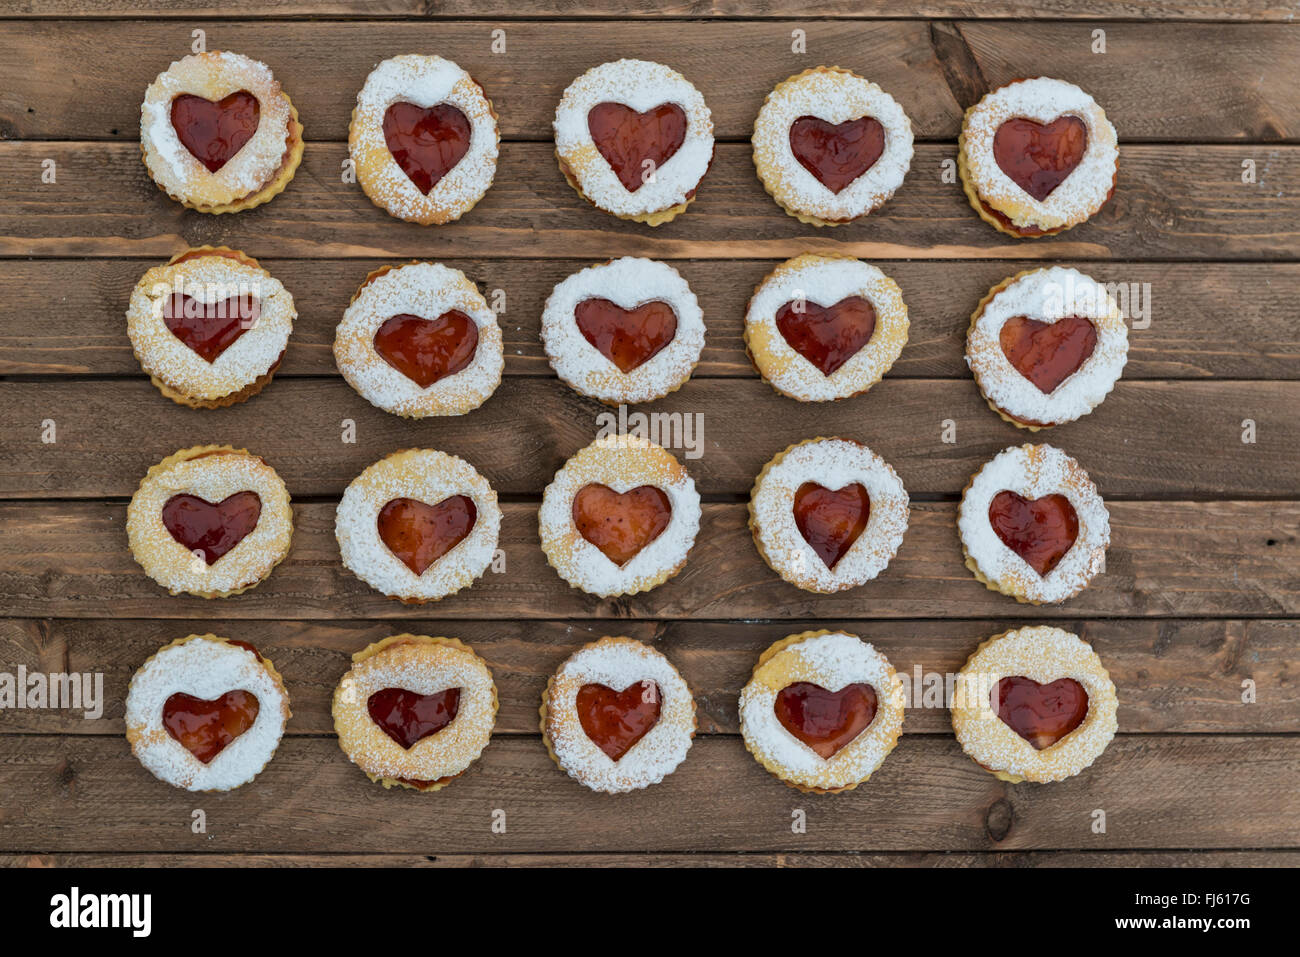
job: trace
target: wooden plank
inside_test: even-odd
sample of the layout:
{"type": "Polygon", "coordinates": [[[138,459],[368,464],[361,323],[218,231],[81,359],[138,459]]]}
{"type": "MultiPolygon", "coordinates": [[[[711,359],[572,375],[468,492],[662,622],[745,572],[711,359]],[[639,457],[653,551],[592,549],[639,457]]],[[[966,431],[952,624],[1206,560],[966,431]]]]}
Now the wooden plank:
{"type": "MultiPolygon", "coordinates": [[[[837,403],[800,403],[782,397],[760,380],[696,380],[644,410],[678,416],[678,431],[665,430],[658,438],[678,451],[704,495],[747,495],[764,463],[791,444],[819,435],[839,435],[867,443],[896,468],[911,496],[958,495],[976,470],[1005,447],[1035,441],[1060,445],[1082,462],[1105,497],[1300,497],[1300,473],[1295,468],[1300,382],[1120,382],[1096,412],[1047,434],[1021,431],[991,413],[971,380],[888,380],[860,399],[837,403]],[[1242,443],[1244,420],[1255,422],[1255,443],[1242,443]],[[957,442],[945,445],[941,434],[952,422],[957,442]]],[[[429,444],[474,463],[500,493],[538,495],[568,457],[590,442],[616,415],[598,401],[582,397],[557,379],[519,378],[505,380],[491,399],[472,415],[416,424],[377,409],[336,378],[276,381],[252,401],[215,413],[201,414],[168,401],[146,380],[0,382],[0,429],[12,438],[0,468],[0,496],[13,498],[130,496],[149,467],[177,449],[205,443],[231,443],[267,457],[295,496],[337,496],[365,467],[395,449],[429,444]],[[345,420],[356,423],[356,443],[340,441],[345,420]],[[134,441],[105,441],[130,422],[134,441]],[[56,442],[48,443],[48,421],[54,421],[56,442]]]]}
{"type": "Polygon", "coordinates": [[[1105,54],[1094,52],[1093,23],[936,23],[914,20],[873,21],[801,20],[737,23],[605,22],[596,31],[582,24],[513,22],[505,25],[506,52],[493,53],[494,22],[318,22],[297,24],[192,20],[183,24],[137,22],[0,22],[0,115],[6,118],[6,139],[137,139],[142,91],[169,62],[190,52],[191,29],[205,29],[209,49],[232,49],[268,62],[297,106],[311,139],[345,141],[355,96],[375,63],[402,50],[436,50],[469,70],[493,99],[505,139],[550,140],[554,108],[566,86],[586,69],[605,61],[652,52],[694,82],[709,103],[720,138],[747,141],[765,96],[780,80],[821,63],[862,71],[900,101],[921,139],[954,139],[964,110],[987,91],[1019,77],[1044,75],[1065,77],[1085,88],[1101,103],[1126,141],[1294,140],[1300,133],[1300,89],[1290,81],[1300,67],[1300,35],[1286,27],[1255,24],[1107,23],[1105,54]],[[806,33],[806,52],[792,52],[791,31],[806,33]]]}
{"type": "Polygon", "coordinates": [[[463,221],[434,229],[397,221],[372,205],[357,186],[340,181],[347,148],[341,143],[309,143],[302,166],[290,187],[273,202],[237,216],[202,216],[168,200],[149,180],[134,143],[0,143],[0,257],[166,257],[191,245],[228,243],[257,256],[270,252],[285,258],[390,257],[608,258],[623,255],[710,259],[783,258],[809,251],[841,252],[870,260],[982,258],[1177,260],[1295,260],[1300,233],[1300,146],[1122,146],[1120,180],[1114,200],[1095,219],[1057,237],[1016,243],[978,219],[957,184],[941,182],[942,163],[954,157],[953,145],[919,144],[909,179],[889,203],[862,222],[832,230],[804,226],[781,211],[755,178],[748,145],[721,144],[695,204],[678,220],[657,229],[615,219],[587,205],[562,181],[549,144],[506,144],[494,187],[463,221]],[[42,161],[56,161],[58,183],[41,184],[42,161]],[[1255,161],[1257,183],[1241,183],[1244,160],[1255,161]]]}
{"type": "Polygon", "coordinates": [[[507,570],[484,575],[474,586],[429,608],[409,607],[376,594],[342,567],[334,534],[334,504],[296,505],[292,553],[263,584],[246,594],[214,603],[186,596],[169,597],[140,571],[126,547],[123,505],[65,502],[0,504],[0,528],[23,547],[0,550],[0,589],[8,615],[23,617],[97,617],[271,619],[461,619],[699,619],[922,618],[1077,619],[1081,617],[1286,617],[1300,615],[1300,502],[1111,502],[1112,538],[1107,572],[1065,607],[1024,605],[983,588],[964,566],[955,530],[955,504],[914,502],[906,538],[891,565],[872,583],[834,595],[814,595],[785,584],[761,561],[752,543],[744,504],[706,504],[700,534],[683,571],[666,585],[639,596],[601,601],[572,589],[547,566],[538,544],[535,505],[505,504],[501,538],[507,570]]]}
{"type": "MultiPolygon", "coordinates": [[[[842,629],[868,638],[908,681],[907,733],[948,733],[952,726],[941,699],[923,696],[924,675],[953,675],[982,640],[1005,629],[999,621],[820,621],[765,623],[436,621],[384,622],[349,621],[236,623],[219,619],[179,622],[160,620],[0,620],[0,671],[103,673],[103,717],[88,721],[80,710],[0,710],[0,733],[123,734],[123,704],[132,674],[162,645],[186,634],[210,632],[253,642],[284,676],[292,700],[289,735],[333,734],[330,704],[334,687],[350,665],[351,654],[399,630],[460,637],[485,658],[493,672],[501,704],[495,734],[537,734],[537,708],[548,677],[577,647],[613,632],[654,643],[680,670],[695,694],[701,734],[738,734],[736,699],[763,648],[789,634],[808,629],[842,629]]],[[[1290,678],[1300,667],[1300,621],[1161,621],[1067,620],[1059,623],[1096,647],[1120,692],[1119,727],[1126,733],[1292,733],[1300,731],[1300,690],[1290,678]],[[1243,681],[1254,682],[1255,704],[1242,704],[1243,681]]]]}
{"type": "Polygon", "coordinates": [[[10,736],[0,760],[0,849],[9,852],[119,851],[318,852],[323,847],[392,854],[655,851],[873,851],[1106,850],[1156,848],[1295,849],[1300,839],[1293,824],[1300,809],[1300,739],[1287,736],[1118,736],[1095,765],[1079,777],[1047,787],[1006,785],[975,765],[949,736],[907,736],[866,785],[834,798],[803,795],[777,782],[756,763],[736,738],[699,737],[683,765],[660,785],[614,799],[586,790],[555,768],[538,738],[497,738],[467,774],[434,798],[383,791],[351,765],[330,738],[289,738],[255,782],[231,793],[194,795],[158,782],[133,759],[124,738],[10,736]],[[807,811],[807,833],[791,834],[791,810],[807,811]],[[191,834],[192,810],[206,812],[207,834],[191,834]],[[506,813],[506,834],[492,833],[493,811],[506,813]],[[1093,813],[1106,810],[1106,834],[1093,833],[1093,813]]]}
{"type": "MultiPolygon", "coordinates": [[[[1065,262],[1131,294],[1125,308],[1140,316],[1132,333],[1124,379],[1215,378],[1300,379],[1300,265],[1234,263],[1168,264],[1065,262]]],[[[139,374],[122,317],[132,289],[151,262],[135,260],[0,260],[0,283],[9,293],[0,304],[0,374],[139,374]]],[[[1011,274],[1040,265],[1032,262],[969,262],[956,269],[945,262],[896,262],[886,268],[903,290],[911,325],[908,346],[889,374],[893,377],[968,377],[964,354],[967,316],[989,288],[1011,274]]],[[[263,260],[263,264],[293,293],[299,314],[291,346],[278,376],[337,374],[331,348],[336,323],[360,282],[382,260],[263,260]]],[[[587,263],[567,260],[451,260],[446,263],[467,273],[486,292],[500,288],[506,295],[506,312],[501,316],[507,376],[552,374],[539,340],[540,313],[554,285],[587,263]]],[[[772,260],[675,262],[699,299],[708,325],[708,341],[694,376],[756,377],[742,340],[744,312],[753,289],[775,264],[772,260]]]]}

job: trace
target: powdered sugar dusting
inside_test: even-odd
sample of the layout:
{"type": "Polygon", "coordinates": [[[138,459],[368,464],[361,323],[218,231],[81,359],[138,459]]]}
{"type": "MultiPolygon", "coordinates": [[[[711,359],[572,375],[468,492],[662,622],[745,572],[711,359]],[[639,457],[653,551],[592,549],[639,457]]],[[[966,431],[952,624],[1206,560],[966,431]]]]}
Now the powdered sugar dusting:
{"type": "Polygon", "coordinates": [[[876,577],[897,553],[909,521],[909,497],[894,469],[865,445],[839,438],[820,438],[793,445],[774,459],[759,475],[750,498],[751,528],[765,560],[786,580],[806,590],[828,593],[859,585],[876,577]],[[835,492],[855,482],[866,489],[870,504],[868,524],[846,554],[830,570],[801,534],[794,518],[793,504],[795,493],[804,482],[815,482],[835,492]]]}
{"type": "Polygon", "coordinates": [[[461,271],[436,263],[415,263],[395,268],[368,280],[345,312],[336,330],[334,353],[338,367],[351,386],[373,405],[396,414],[411,417],[464,414],[477,408],[492,395],[500,382],[504,364],[502,335],[494,314],[474,284],[461,271]],[[375,349],[374,338],[381,324],[399,314],[412,314],[431,321],[452,310],[461,311],[475,323],[479,336],[474,356],[465,368],[424,388],[388,363],[375,349]]]}
{"type": "Polygon", "coordinates": [[[1056,627],[1036,626],[1010,631],[984,642],[962,668],[954,688],[953,727],[960,744],[975,761],[995,772],[1003,772],[1037,782],[1062,780],[1083,771],[1107,748],[1117,728],[1117,699],[1114,685],[1093,648],[1075,635],[1056,627]],[[1047,749],[1038,750],[1000,719],[991,704],[991,692],[1001,678],[1020,676],[1044,685],[1068,677],[1082,685],[1088,696],[1088,711],[1081,725],[1047,749]]]}
{"type": "Polygon", "coordinates": [[[753,141],[755,165],[766,188],[786,209],[828,221],[852,220],[873,210],[888,200],[903,182],[913,155],[913,135],[909,118],[897,102],[875,84],[849,71],[822,67],[787,79],[769,94],[755,122],[753,141]],[[835,125],[865,117],[875,118],[885,129],[884,150],[873,166],[837,194],[828,188],[799,162],[790,148],[790,126],[802,116],[813,116],[835,125]]]}
{"type": "Polygon", "coordinates": [[[1052,445],[1026,445],[1006,448],[977,472],[964,492],[958,515],[958,530],[967,555],[976,563],[981,573],[1002,592],[1030,602],[1060,602],[1080,592],[1102,569],[1110,537],[1109,514],[1094,484],[1079,463],[1052,445]],[[1030,500],[1053,494],[1065,495],[1076,512],[1079,533],[1072,547],[1046,576],[1042,576],[999,538],[988,519],[992,498],[1005,489],[1030,500]]]}
{"type": "Polygon", "coordinates": [[[708,170],[714,151],[713,125],[710,112],[698,90],[678,72],[661,64],[643,60],[621,59],[592,68],[575,80],[566,90],[558,106],[553,124],[557,153],[571,171],[584,194],[601,209],[623,216],[635,216],[662,211],[684,203],[708,170]],[[665,103],[675,103],[687,114],[687,133],[681,147],[655,171],[654,179],[630,193],[595,146],[588,127],[588,114],[593,107],[606,102],[621,104],[642,113],[665,103]]]}
{"type": "Polygon", "coordinates": [[[166,783],[192,791],[225,791],[249,782],[268,764],[281,739],[289,713],[288,698],[279,681],[252,652],[212,635],[192,636],[166,646],[148,660],[132,678],[125,704],[127,736],[139,761],[151,772],[166,783]],[[210,702],[233,690],[248,691],[258,699],[258,712],[251,727],[221,750],[208,764],[202,763],[164,728],[163,709],[168,697],[179,692],[210,702]]]}
{"type": "Polygon", "coordinates": [[[558,376],[578,391],[607,402],[635,403],[654,400],[676,389],[690,377],[705,343],[705,327],[699,303],[687,283],[674,268],[662,262],[625,256],[608,263],[588,267],[559,282],[546,302],[540,331],[545,350],[558,376]],[[575,318],[575,308],[590,298],[606,298],[628,311],[651,301],[668,302],[677,317],[675,336],[662,350],[641,365],[625,374],[582,335],[575,318]]]}
{"type": "Polygon", "coordinates": [[[690,748],[695,727],[695,704],[689,688],[674,666],[657,650],[628,638],[604,638],[579,650],[562,664],[552,680],[546,700],[546,734],[558,762],[571,776],[591,789],[611,793],[625,792],[656,784],[680,765],[690,748]],[[655,683],[661,692],[659,721],[618,761],[613,760],[585,734],[577,714],[576,695],[585,684],[601,684],[619,692],[646,679],[655,683]]]}
{"type": "Polygon", "coordinates": [[[851,786],[861,782],[877,769],[894,746],[901,731],[904,714],[904,701],[901,684],[888,660],[870,644],[842,631],[808,636],[784,648],[756,668],[753,676],[740,693],[739,704],[741,731],[748,748],[760,762],[791,783],[828,790],[851,786]],[[799,682],[810,682],[835,693],[851,683],[869,683],[877,695],[877,711],[872,723],[828,761],[788,731],[775,716],[775,699],[782,689],[799,682]]]}

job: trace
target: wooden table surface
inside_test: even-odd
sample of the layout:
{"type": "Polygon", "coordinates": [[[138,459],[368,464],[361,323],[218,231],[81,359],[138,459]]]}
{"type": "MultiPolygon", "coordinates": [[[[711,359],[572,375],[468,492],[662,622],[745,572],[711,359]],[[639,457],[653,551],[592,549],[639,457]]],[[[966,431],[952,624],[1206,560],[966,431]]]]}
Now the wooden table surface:
{"type": "Polygon", "coordinates": [[[0,861],[10,864],[294,863],[1270,864],[1300,864],[1300,630],[1300,30],[1296,0],[920,0],[905,13],[883,0],[575,4],[553,0],[525,8],[507,0],[253,0],[234,10],[179,0],[25,0],[0,11],[0,596],[0,670],[103,671],[107,705],[98,722],[63,711],[0,711],[0,861]],[[736,698],[759,652],[776,638],[812,627],[842,627],[875,643],[901,672],[953,672],[988,634],[1037,621],[1062,625],[1093,643],[1119,688],[1119,735],[1091,769],[1064,784],[1009,786],[962,754],[942,708],[909,709],[902,742],[867,785],[839,797],[804,796],[780,784],[753,761],[738,738],[736,698]],[[602,601],[568,588],[542,558],[534,519],[541,491],[559,465],[593,438],[602,408],[554,378],[537,339],[541,305],[556,281],[593,260],[648,255],[677,265],[703,303],[709,340],[692,381],[650,410],[704,413],[704,456],[687,464],[706,500],[700,537],[682,574],[650,594],[602,601]],[[988,411],[962,361],[968,314],[993,282],[1044,261],[1074,264],[1104,281],[1150,284],[1150,326],[1132,330],[1125,378],[1092,416],[1041,435],[1083,462],[1113,516],[1107,573],[1065,606],[1036,608],[987,591],[965,570],[953,522],[959,493],[972,472],[1003,447],[1030,439],[988,411]],[[482,409],[458,419],[407,422],[372,408],[337,375],[329,346],[352,290],[375,265],[416,257],[444,261],[505,295],[506,381],[482,409]],[[159,193],[139,160],[138,113],[145,85],[189,49],[196,29],[208,44],[266,60],[300,109],[309,145],[295,181],[269,206],[219,218],[188,212],[159,193]],[[282,371],[260,397],[225,411],[188,411],[161,398],[133,360],[122,314],[141,273],[188,246],[222,242],[257,256],[294,294],[300,313],[282,371]],[[1015,242],[982,223],[944,173],[966,107],[1008,79],[1044,74],[1079,83],[1103,105],[1122,138],[1116,197],[1094,220],[1053,239],[1015,242]],[[679,68],[704,94],[717,123],[717,158],[688,214],[658,230],[616,220],[584,204],[562,180],[551,153],[550,118],[563,87],[589,67],[620,56],[652,58],[679,68]],[[441,53],[472,71],[499,110],[503,140],[497,183],[459,224],[426,228],[392,220],[340,175],[353,96],[376,61],[403,52],[441,53]],[[461,636],[489,661],[500,691],[501,714],[486,754],[462,779],[435,795],[383,791],[346,760],[333,738],[328,697],[356,649],[398,630],[461,636]],[[205,630],[256,643],[283,671],[295,712],[276,757],[256,781],[226,795],[191,795],[158,782],[134,760],[123,736],[123,697],[132,672],[164,642],[205,630]],[[390,450],[431,446],[468,458],[503,496],[507,569],[436,605],[410,609],[372,592],[339,564],[333,507],[350,478],[390,450]],[[148,466],[181,447],[223,441],[261,453],[287,481],[296,506],[291,556],[253,592],[219,602],[165,595],[132,561],[123,528],[126,502],[148,466]],[[756,180],[746,139],[765,93],[786,76],[819,64],[847,66],[879,83],[905,106],[918,139],[907,181],[884,209],[845,229],[815,230],[784,215],[756,180]],[[830,597],[785,585],[758,557],[745,525],[747,493],[761,464],[792,441],[832,433],[867,442],[896,467],[915,504],[901,552],[877,581],[830,597]],[[911,339],[888,377],[863,398],[803,405],[776,395],[751,369],[740,334],[751,288],[779,260],[806,251],[846,252],[877,264],[899,282],[912,315],[911,339]],[[548,674],[579,645],[609,633],[650,640],[677,664],[697,695],[701,731],[684,765],[661,785],[621,798],[587,792],[552,765],[536,731],[536,707],[548,674]],[[356,444],[340,441],[342,420],[356,421],[356,444]],[[791,53],[792,31],[805,30],[807,53],[791,53]],[[208,831],[192,833],[192,811],[203,809],[208,831]],[[956,444],[940,441],[945,419],[956,423],[956,444]],[[57,442],[40,441],[44,421],[55,420],[57,442]]]}

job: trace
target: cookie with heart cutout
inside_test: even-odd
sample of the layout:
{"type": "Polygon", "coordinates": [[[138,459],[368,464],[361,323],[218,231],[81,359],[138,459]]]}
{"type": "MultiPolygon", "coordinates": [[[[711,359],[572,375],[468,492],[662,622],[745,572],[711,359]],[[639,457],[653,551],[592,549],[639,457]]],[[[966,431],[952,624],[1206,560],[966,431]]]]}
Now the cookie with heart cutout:
{"type": "Polygon", "coordinates": [[[755,289],[745,316],[744,337],[751,360],[765,381],[783,395],[804,402],[839,400],[861,394],[878,382],[898,358],[908,338],[908,312],[897,283],[875,267],[848,256],[813,254],[798,255],[776,267],[755,289]]]}
{"type": "Polygon", "coordinates": [[[781,638],[762,653],[739,697],[741,732],[747,749],[764,768],[788,785],[806,793],[838,793],[858,787],[876,771],[896,745],[902,729],[905,699],[901,682],[885,655],[853,634],[820,629],[781,638]]]}
{"type": "Polygon", "coordinates": [[[548,682],[539,711],[543,739],[552,758],[562,770],[591,790],[607,793],[625,793],[658,784],[681,764],[690,748],[697,725],[696,706],[690,688],[672,663],[656,649],[628,637],[604,637],[580,649],[563,662],[548,682]]]}
{"type": "Polygon", "coordinates": [[[688,208],[714,157],[714,144],[712,116],[699,91],[677,71],[658,63],[633,59],[620,59],[592,68],[569,84],[558,104],[553,124],[557,159],[564,178],[576,192],[595,207],[616,216],[656,226],[670,221],[688,208]]]}
{"type": "Polygon", "coordinates": [[[900,105],[880,87],[846,69],[824,66],[806,70],[781,82],[768,95],[756,119],[752,140],[754,165],[765,189],[791,217],[815,226],[843,226],[881,207],[901,185],[914,155],[911,122],[900,105]]]}
{"type": "Polygon", "coordinates": [[[396,218],[425,225],[449,223],[460,218],[476,205],[493,183],[499,150],[499,132],[494,108],[477,80],[455,63],[440,56],[409,54],[386,59],[375,67],[358,94],[349,129],[349,150],[361,188],[372,202],[396,218]]]}
{"type": "Polygon", "coordinates": [[[1083,772],[1106,750],[1117,729],[1117,697],[1114,684],[1093,647],[1075,635],[1056,627],[1034,626],[1004,632],[981,643],[957,675],[950,709],[954,731],[965,753],[1000,780],[1012,783],[1060,781],[1083,772]]]}
{"type": "Polygon", "coordinates": [[[635,435],[611,435],[596,440],[567,461],[544,491],[538,519],[542,547],[549,563],[571,586],[600,597],[637,594],[664,583],[682,568],[698,533],[701,515],[700,497],[689,474],[669,451],[635,435]]]}
{"type": "Polygon", "coordinates": [[[583,269],[557,284],[547,301],[542,315],[541,336],[545,351],[558,377],[578,392],[612,405],[653,401],[677,390],[688,380],[699,359],[705,340],[705,325],[699,303],[684,278],[668,264],[642,258],[624,257],[583,269]]]}
{"type": "Polygon", "coordinates": [[[489,742],[498,709],[497,690],[490,670],[484,661],[459,639],[400,633],[374,643],[352,656],[353,664],[337,685],[332,702],[333,720],[341,749],[371,780],[389,788],[396,786],[423,792],[438,791],[467,770],[478,759],[489,742]]]}
{"type": "Polygon", "coordinates": [[[284,190],[300,165],[305,145],[297,111],[266,64],[235,53],[215,51],[191,55],[173,63],[148,86],[141,110],[140,136],[143,161],[156,184],[173,199],[198,212],[217,214],[247,210],[267,202],[284,190]]]}
{"type": "Polygon", "coordinates": [[[990,589],[1031,604],[1059,603],[1079,593],[1104,569],[1106,550],[1110,541],[1109,513],[1094,484],[1079,463],[1054,446],[1028,444],[1005,449],[981,468],[966,485],[958,511],[957,524],[968,568],[990,589]]]}
{"type": "Polygon", "coordinates": [[[173,641],[151,656],[132,677],[125,702],[126,738],[140,763],[163,782],[191,791],[229,791],[250,781],[265,768],[275,753],[290,715],[288,694],[276,667],[250,644],[210,634],[195,634],[173,641]]]}
{"type": "Polygon", "coordinates": [[[958,143],[958,170],[966,196],[980,217],[1002,232],[1021,239],[1056,234],[1080,224],[1098,212],[1113,196],[1118,170],[1117,132],[1093,98],[1076,85],[1053,78],[1019,79],[991,92],[966,111],[958,143]]]}
{"type": "Polygon", "coordinates": [[[384,266],[370,273],[357,291],[338,326],[333,347],[336,364],[349,385],[376,407],[405,418],[461,415],[480,407],[499,386],[503,370],[503,338],[495,315],[473,282],[458,270],[437,263],[417,262],[399,266],[384,266]]]}
{"type": "Polygon", "coordinates": [[[988,405],[1006,421],[1033,432],[1081,418],[1102,403],[1120,377],[1128,356],[1127,320],[1104,286],[1075,269],[1060,267],[1024,271],[992,287],[971,317],[966,346],[966,360],[988,405]]]}
{"type": "Polygon", "coordinates": [[[827,594],[858,586],[878,576],[896,554],[908,526],[909,498],[895,470],[865,445],[841,438],[814,438],[791,446],[767,463],[755,481],[749,504],[749,526],[759,552],[768,566],[789,583],[807,591],[827,594]]]}
{"type": "Polygon", "coordinates": [[[133,290],[126,314],[127,330],[135,356],[160,392],[175,402],[193,408],[219,408],[243,402],[260,392],[271,380],[282,361],[297,314],[291,294],[252,257],[228,247],[203,246],[180,253],[164,264],[147,270],[133,290]]]}
{"type": "Polygon", "coordinates": [[[127,507],[126,529],[131,552],[146,574],[174,595],[182,592],[210,599],[238,594],[261,583],[289,552],[294,527],[288,491],[277,473],[260,457],[229,446],[209,445],[180,450],[149,469],[127,507]]]}

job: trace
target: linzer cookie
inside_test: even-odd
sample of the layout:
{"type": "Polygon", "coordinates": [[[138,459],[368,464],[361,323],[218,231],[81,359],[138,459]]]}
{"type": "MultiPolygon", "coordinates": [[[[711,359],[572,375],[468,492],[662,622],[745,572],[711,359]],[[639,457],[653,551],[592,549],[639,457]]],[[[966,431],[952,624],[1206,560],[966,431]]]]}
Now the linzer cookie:
{"type": "Polygon", "coordinates": [[[817,67],[784,80],[769,94],[756,120],[752,139],[754,164],[765,188],[790,216],[816,226],[845,225],[883,206],[903,182],[913,156],[913,137],[910,121],[900,105],[876,85],[840,67],[817,67]]]}
{"type": "Polygon", "coordinates": [[[1110,541],[1109,514],[1097,490],[1079,463],[1051,445],[1025,445],[1004,450],[975,473],[964,491],[958,514],[958,527],[968,567],[986,587],[1031,604],[1059,603],[1079,593],[1104,569],[1105,553],[1110,541]]]}
{"type": "Polygon", "coordinates": [[[1000,779],[1011,783],[1060,781],[1083,772],[1103,753],[1117,731],[1117,698],[1114,685],[1092,646],[1058,627],[1037,626],[1004,632],[985,641],[967,661],[955,681],[951,713],[954,731],[961,746],[972,759],[1000,779]]]}
{"type": "Polygon", "coordinates": [[[590,69],[566,88],[555,113],[554,128],[557,160],[568,183],[585,199],[606,213],[656,226],[671,220],[686,210],[712,161],[714,151],[713,122],[702,95],[682,75],[664,65],[643,60],[621,59],[590,69]]]}
{"type": "Polygon", "coordinates": [[[459,219],[480,200],[493,183],[498,155],[499,134],[496,115],[480,84],[454,62],[432,55],[400,55],[381,62],[370,74],[358,95],[349,130],[349,148],[360,186],[373,203],[397,218],[426,225],[447,223],[459,219]]]}
{"type": "Polygon", "coordinates": [[[141,148],[145,166],[160,189],[187,207],[205,213],[237,212],[263,204],[282,192],[296,172],[304,151],[303,128],[293,105],[265,64],[231,52],[206,52],[177,60],[147,88],[141,111],[141,148]]]}
{"type": "Polygon", "coordinates": [[[1000,231],[1016,237],[1037,237],[1058,233],[1082,223],[1100,210],[1113,194],[1117,176],[1118,152],[1116,131],[1092,97],[1073,84],[1054,79],[1042,78],[1017,80],[986,95],[966,112],[959,140],[958,167],[966,196],[981,217],[1000,231]]]}
{"type": "Polygon", "coordinates": [[[673,392],[689,379],[705,343],[705,327],[699,303],[684,279],[670,265],[647,259],[625,257],[581,270],[559,283],[548,299],[542,316],[541,337],[546,352],[558,377],[579,392],[610,404],[649,402],[673,392]]]}
{"type": "Polygon", "coordinates": [[[1094,280],[1072,268],[1054,267],[1020,273],[991,288],[972,316],[966,344],[966,360],[987,402],[1004,420],[1031,431],[1076,420],[1096,408],[1111,391],[1127,362],[1128,340],[1126,319],[1105,288],[1094,280]]]}
{"type": "Polygon", "coordinates": [[[437,791],[470,768],[489,742],[498,708],[497,692],[491,673],[484,661],[462,642],[453,638],[403,634],[380,640],[353,656],[353,665],[338,684],[333,697],[332,714],[341,749],[372,780],[388,788],[398,786],[424,792],[437,791]]]}
{"type": "Polygon", "coordinates": [[[252,645],[210,634],[188,636],[166,645],[146,661],[131,679],[125,703],[126,738],[140,763],[163,782],[192,791],[228,791],[249,782],[268,764],[277,749],[290,713],[288,696],[278,671],[252,645]]]}
{"type": "Polygon", "coordinates": [[[333,348],[337,366],[350,385],[373,405],[403,417],[416,418],[464,414],[477,408],[492,395],[500,382],[504,364],[502,335],[495,316],[473,282],[457,269],[433,263],[413,263],[399,267],[384,266],[368,275],[338,324],[333,348]]]}
{"type": "Polygon", "coordinates": [[[126,314],[128,334],[135,356],[160,392],[179,404],[195,408],[218,408],[242,402],[261,391],[271,380],[282,360],[296,315],[293,296],[254,259],[228,247],[193,248],[146,272],[134,288],[126,314]]]}
{"type": "Polygon", "coordinates": [[[561,665],[547,684],[540,710],[543,739],[553,760],[576,781],[593,790],[608,793],[624,793],[657,784],[678,767],[690,749],[696,726],[696,706],[689,687],[671,662],[654,648],[626,637],[605,637],[578,650],[561,665]]]}
{"type": "Polygon", "coordinates": [[[264,460],[241,449],[214,445],[194,447],[176,452],[148,470],[128,506],[126,528],[131,552],[146,574],[174,594],[183,592],[205,598],[228,597],[260,584],[289,552],[293,528],[289,494],[282,480],[264,460]]]}
{"type": "Polygon", "coordinates": [[[764,768],[787,784],[807,793],[837,793],[855,788],[869,778],[896,746],[905,716],[902,684],[888,660],[868,643],[851,634],[824,630],[793,634],[771,645],[761,656],[739,698],[741,732],[747,749],[764,768]]]}

